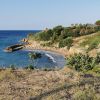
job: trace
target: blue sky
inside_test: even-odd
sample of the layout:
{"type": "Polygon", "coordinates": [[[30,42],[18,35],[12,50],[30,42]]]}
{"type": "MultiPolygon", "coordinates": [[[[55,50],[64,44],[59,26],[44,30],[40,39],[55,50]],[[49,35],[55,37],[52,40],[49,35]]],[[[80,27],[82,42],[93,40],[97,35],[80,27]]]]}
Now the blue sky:
{"type": "Polygon", "coordinates": [[[97,20],[100,19],[100,0],[0,0],[0,30],[31,30],[40,29],[51,28],[57,25],[60,25],[67,26],[73,23],[93,23],[97,20]]]}

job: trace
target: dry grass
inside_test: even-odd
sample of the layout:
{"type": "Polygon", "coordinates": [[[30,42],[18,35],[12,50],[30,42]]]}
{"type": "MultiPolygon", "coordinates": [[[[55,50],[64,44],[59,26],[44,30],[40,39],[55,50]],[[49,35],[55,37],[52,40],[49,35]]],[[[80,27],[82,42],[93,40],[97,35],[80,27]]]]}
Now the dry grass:
{"type": "MultiPolygon", "coordinates": [[[[84,96],[87,90],[89,90],[86,88],[90,86],[93,90],[93,87],[94,83],[93,82],[94,77],[90,77],[89,81],[88,81],[84,83],[84,78],[85,80],[87,79],[82,77],[85,77],[79,74],[81,73],[78,73],[66,67],[64,69],[57,71],[49,71],[31,70],[27,70],[21,69],[13,70],[9,69],[3,70],[0,71],[0,100],[74,100],[74,98],[79,98],[81,94],[78,92],[84,92],[84,96]],[[90,80],[90,84],[89,82],[90,80]],[[93,84],[91,84],[92,82],[93,84]]],[[[99,83],[97,80],[95,84],[97,87],[98,88],[98,86],[100,82],[100,80],[99,79],[99,83]]],[[[98,93],[95,93],[95,91],[93,91],[94,94],[96,94],[95,97],[96,95],[99,99],[98,93]]],[[[90,95],[92,95],[92,92],[91,93],[90,95]]],[[[100,90],[97,90],[100,92],[100,90]]],[[[100,77],[98,78],[100,79],[100,77]]],[[[99,88],[100,89],[100,86],[99,88]]]]}
{"type": "MultiPolygon", "coordinates": [[[[24,70],[18,69],[20,70],[14,70],[14,71],[10,69],[8,69],[0,71],[0,97],[5,100],[5,99],[10,100],[12,100],[14,97],[14,100],[20,100],[24,98],[24,100],[28,100],[31,96],[33,99],[33,97],[41,95],[40,97],[42,97],[42,95],[41,94],[46,93],[49,97],[49,93],[46,92],[50,91],[51,91],[51,94],[53,90],[59,87],[63,87],[63,85],[67,82],[73,82],[75,81],[76,83],[76,78],[74,81],[74,78],[72,74],[73,73],[71,70],[71,74],[70,76],[70,71],[68,68],[68,75],[67,75],[65,70],[63,74],[63,70],[59,71],[44,71],[24,70]],[[72,77],[73,79],[70,78],[72,77]]],[[[44,98],[47,95],[45,94],[45,96],[43,95],[44,98]]],[[[55,94],[56,89],[54,92],[54,96],[55,94]]],[[[59,89],[58,90],[59,92],[59,89]]]]}

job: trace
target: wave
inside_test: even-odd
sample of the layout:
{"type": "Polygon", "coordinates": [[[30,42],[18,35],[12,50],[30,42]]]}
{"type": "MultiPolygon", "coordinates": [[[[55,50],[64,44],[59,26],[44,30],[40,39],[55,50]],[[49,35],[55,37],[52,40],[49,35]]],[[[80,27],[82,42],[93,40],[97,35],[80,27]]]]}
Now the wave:
{"type": "Polygon", "coordinates": [[[49,54],[45,54],[47,57],[55,63],[56,63],[56,62],[54,58],[54,57],[49,54]]]}

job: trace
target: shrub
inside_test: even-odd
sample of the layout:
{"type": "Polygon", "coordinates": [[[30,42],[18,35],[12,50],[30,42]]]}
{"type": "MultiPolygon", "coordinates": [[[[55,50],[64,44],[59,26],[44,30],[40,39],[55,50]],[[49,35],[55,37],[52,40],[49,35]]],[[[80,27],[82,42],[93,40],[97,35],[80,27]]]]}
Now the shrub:
{"type": "Polygon", "coordinates": [[[69,57],[67,60],[67,64],[70,65],[71,65],[71,67],[78,71],[88,71],[93,69],[96,65],[100,64],[100,57],[99,59],[100,55],[98,55],[95,57],[90,57],[88,54],[84,55],[80,53],[81,54],[74,54],[74,56],[69,57]]]}
{"type": "Polygon", "coordinates": [[[32,65],[30,65],[24,68],[27,69],[34,70],[36,68],[32,65]]]}
{"type": "Polygon", "coordinates": [[[72,45],[73,41],[72,37],[69,37],[65,39],[60,41],[59,44],[60,49],[61,48],[67,46],[68,48],[69,49],[72,45]]]}
{"type": "Polygon", "coordinates": [[[100,53],[97,53],[96,60],[95,58],[97,64],[98,62],[100,65],[100,53]]]}
{"type": "Polygon", "coordinates": [[[53,28],[53,32],[56,33],[57,36],[61,35],[61,31],[65,29],[60,25],[58,26],[57,26],[53,28]]]}
{"type": "Polygon", "coordinates": [[[8,67],[12,70],[15,70],[15,68],[16,70],[15,65],[11,65],[8,67]]]}
{"type": "MultiPolygon", "coordinates": [[[[30,64],[34,66],[35,67],[36,67],[37,61],[38,59],[42,57],[41,53],[32,52],[28,54],[28,55],[30,59],[30,64]]],[[[32,66],[31,65],[31,67],[32,67],[32,66]]]]}
{"type": "Polygon", "coordinates": [[[38,40],[46,41],[50,40],[53,34],[52,30],[48,29],[50,30],[40,32],[35,35],[35,38],[38,40]]]}

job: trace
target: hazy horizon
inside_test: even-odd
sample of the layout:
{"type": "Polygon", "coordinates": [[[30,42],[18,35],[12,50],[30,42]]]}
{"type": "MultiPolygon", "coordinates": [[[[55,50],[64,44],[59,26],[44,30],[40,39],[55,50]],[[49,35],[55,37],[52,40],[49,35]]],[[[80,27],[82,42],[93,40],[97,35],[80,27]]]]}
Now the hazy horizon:
{"type": "Polygon", "coordinates": [[[42,30],[46,28],[51,28],[57,25],[59,25],[68,26],[72,24],[83,23],[92,23],[92,25],[95,21],[100,19],[100,13],[99,15],[100,5],[100,0],[64,0],[41,0],[43,1],[37,0],[3,0],[1,1],[0,2],[0,30],[42,30]]]}

